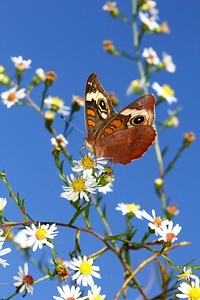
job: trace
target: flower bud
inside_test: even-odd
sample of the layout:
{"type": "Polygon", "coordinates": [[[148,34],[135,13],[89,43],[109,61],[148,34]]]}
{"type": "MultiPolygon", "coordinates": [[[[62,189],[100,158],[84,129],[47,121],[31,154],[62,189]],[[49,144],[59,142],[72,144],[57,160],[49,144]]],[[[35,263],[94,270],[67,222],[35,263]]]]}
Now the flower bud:
{"type": "Polygon", "coordinates": [[[116,52],[115,46],[113,44],[112,40],[104,40],[103,43],[103,47],[104,51],[105,51],[110,54],[115,54],[116,52]]]}
{"type": "Polygon", "coordinates": [[[184,138],[183,143],[185,147],[191,146],[190,145],[194,140],[195,142],[196,137],[194,133],[192,132],[188,132],[184,134],[184,138]]]}

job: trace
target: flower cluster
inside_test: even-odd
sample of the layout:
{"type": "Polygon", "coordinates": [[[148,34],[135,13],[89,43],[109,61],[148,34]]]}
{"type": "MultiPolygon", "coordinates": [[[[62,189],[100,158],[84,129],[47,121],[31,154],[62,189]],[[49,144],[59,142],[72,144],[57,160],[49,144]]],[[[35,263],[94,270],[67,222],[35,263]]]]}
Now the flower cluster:
{"type": "Polygon", "coordinates": [[[181,230],[183,228],[178,224],[177,223],[174,227],[172,221],[167,219],[161,219],[158,215],[157,217],[154,209],[152,209],[152,216],[145,211],[146,210],[140,211],[140,206],[135,204],[136,203],[128,204],[120,203],[116,208],[116,210],[120,210],[122,213],[122,215],[126,215],[132,217],[135,215],[138,219],[146,219],[149,221],[148,225],[151,230],[154,231],[157,236],[159,235],[158,241],[163,241],[167,243],[173,243],[176,239],[177,241],[177,236],[181,230]]]}
{"type": "Polygon", "coordinates": [[[55,296],[54,295],[54,299],[58,300],[69,299],[79,300],[84,299],[88,299],[89,297],[89,300],[96,299],[103,300],[106,296],[100,294],[101,290],[101,288],[94,284],[93,276],[94,277],[100,279],[101,277],[99,273],[98,274],[99,268],[99,267],[93,265],[93,259],[91,258],[88,259],[86,256],[81,257],[80,255],[78,258],[73,258],[71,262],[69,264],[69,268],[76,272],[75,273],[72,277],[72,280],[76,281],[76,284],[79,285],[78,287],[72,286],[70,289],[69,285],[62,286],[62,288],[58,286],[57,288],[60,295],[59,297],[55,296]],[[81,296],[80,287],[79,287],[81,284],[85,287],[89,286],[88,295],[83,297],[81,296]]]}
{"type": "Polygon", "coordinates": [[[91,153],[87,153],[89,154],[83,156],[80,160],[74,162],[74,167],[72,167],[72,171],[76,172],[77,175],[70,174],[70,176],[67,176],[67,186],[63,186],[63,191],[60,196],[67,199],[70,201],[75,202],[80,199],[82,199],[88,202],[89,200],[89,194],[96,194],[97,191],[103,193],[112,192],[112,183],[113,179],[112,175],[109,176],[105,166],[107,162],[104,158],[95,158],[91,153]]]}

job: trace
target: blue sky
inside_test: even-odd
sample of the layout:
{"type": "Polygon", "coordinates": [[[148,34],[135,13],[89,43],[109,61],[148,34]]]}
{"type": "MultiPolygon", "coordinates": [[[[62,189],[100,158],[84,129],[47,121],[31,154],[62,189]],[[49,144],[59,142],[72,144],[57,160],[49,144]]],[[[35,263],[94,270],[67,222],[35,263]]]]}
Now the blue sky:
{"type": "MultiPolygon", "coordinates": [[[[127,97],[125,92],[130,82],[138,76],[135,63],[125,59],[108,55],[102,49],[102,40],[111,39],[117,47],[132,53],[132,39],[130,27],[110,17],[108,13],[102,11],[102,7],[105,2],[101,0],[69,1],[26,0],[16,1],[7,0],[0,3],[0,41],[0,63],[8,68],[10,74],[14,74],[14,67],[9,57],[21,55],[26,59],[32,58],[32,66],[22,84],[24,88],[38,67],[56,72],[58,77],[50,91],[53,96],[59,96],[65,100],[66,105],[70,105],[73,94],[83,95],[87,78],[91,72],[97,73],[106,91],[114,91],[120,100],[121,108],[138,98],[134,95],[127,97]]],[[[174,221],[183,227],[178,241],[190,240],[193,246],[174,250],[170,256],[176,263],[181,265],[196,258],[195,264],[200,264],[199,234],[199,180],[200,176],[199,159],[199,58],[200,54],[199,17],[200,1],[158,1],[160,21],[168,21],[172,33],[168,35],[149,35],[143,40],[142,47],[153,47],[161,57],[163,51],[171,54],[178,69],[173,75],[164,71],[156,74],[153,79],[162,84],[167,83],[175,90],[178,103],[170,106],[166,102],[157,112],[157,120],[162,122],[167,116],[167,110],[179,106],[183,108],[179,115],[180,123],[179,127],[166,131],[160,138],[161,148],[170,145],[165,162],[170,161],[182,142],[185,131],[194,131],[197,139],[183,155],[166,179],[166,192],[168,199],[179,207],[180,213],[174,221]]],[[[0,169],[5,171],[15,192],[19,192],[22,198],[25,198],[27,210],[34,220],[47,221],[68,222],[73,212],[68,202],[60,197],[62,183],[58,176],[51,153],[50,133],[46,131],[41,117],[32,109],[21,107],[13,107],[9,110],[1,104],[0,110],[1,142],[0,169]]],[[[120,212],[114,211],[118,202],[139,202],[142,208],[150,212],[153,207],[161,215],[161,206],[153,187],[154,179],[159,175],[153,146],[143,158],[126,166],[113,165],[115,175],[114,192],[105,196],[103,203],[107,203],[107,212],[114,235],[125,230],[125,222],[120,212]]],[[[110,253],[96,262],[101,268],[102,280],[97,282],[102,288],[108,299],[112,299],[122,282],[121,267],[113,270],[116,260],[110,253]]],[[[58,255],[67,258],[73,244],[73,231],[59,229],[60,235],[56,240],[58,255]]],[[[11,266],[1,271],[0,282],[12,283],[12,276],[16,274],[18,265],[24,262],[22,255],[12,253],[8,258],[11,266]]],[[[53,295],[57,295],[56,283],[52,281],[38,284],[31,299],[38,299],[41,293],[45,294],[44,299],[51,299],[53,295]]],[[[7,197],[6,217],[13,221],[22,221],[21,216],[12,202],[4,185],[0,182],[0,197],[7,197]]],[[[74,159],[78,159],[84,136],[74,130],[69,140],[69,150],[73,155],[74,159]]],[[[81,238],[83,252],[87,255],[98,250],[102,245],[95,239],[83,234],[81,238]],[[92,249],[88,245],[90,240],[92,249]]],[[[104,229],[94,209],[92,220],[94,228],[103,235],[104,229]]],[[[73,121],[75,125],[85,132],[82,108],[73,121]]],[[[123,13],[130,15],[130,1],[118,1],[118,6],[123,13]]],[[[0,287],[0,297],[6,297],[13,292],[13,287],[0,287]]],[[[135,239],[139,238],[146,228],[139,220],[134,220],[134,227],[142,227],[135,239]]],[[[63,120],[57,116],[55,123],[56,130],[62,132],[64,125],[63,120]]],[[[42,89],[38,88],[32,95],[33,99],[39,103],[42,89]]],[[[134,263],[137,264],[146,255],[137,253],[134,263]]],[[[36,278],[43,276],[31,266],[32,271],[36,278]]],[[[72,172],[66,163],[65,174],[72,172]]],[[[152,271],[153,266],[147,270],[147,279],[152,271]]],[[[45,249],[46,257],[50,254],[49,249],[45,249]]],[[[153,290],[149,295],[154,295],[153,290]]]]}

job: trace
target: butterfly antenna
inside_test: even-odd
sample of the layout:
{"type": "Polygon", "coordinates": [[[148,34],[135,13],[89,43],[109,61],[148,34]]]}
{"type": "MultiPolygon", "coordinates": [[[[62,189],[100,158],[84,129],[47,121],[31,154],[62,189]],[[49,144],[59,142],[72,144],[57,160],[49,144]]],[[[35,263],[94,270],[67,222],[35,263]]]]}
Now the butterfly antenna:
{"type": "Polygon", "coordinates": [[[81,128],[79,128],[73,124],[67,119],[62,115],[59,116],[62,118],[69,124],[81,133],[81,134],[85,135],[85,133],[84,132],[79,129],[81,128]]]}

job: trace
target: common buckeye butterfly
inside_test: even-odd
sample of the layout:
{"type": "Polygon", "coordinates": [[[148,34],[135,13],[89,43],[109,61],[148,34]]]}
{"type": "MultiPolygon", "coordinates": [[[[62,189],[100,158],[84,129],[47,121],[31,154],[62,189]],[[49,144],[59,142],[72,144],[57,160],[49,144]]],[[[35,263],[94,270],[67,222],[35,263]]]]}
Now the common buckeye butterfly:
{"type": "Polygon", "coordinates": [[[87,80],[85,92],[85,124],[88,136],[85,140],[85,145],[97,158],[104,157],[115,163],[120,163],[125,165],[136,159],[141,158],[153,143],[156,137],[156,131],[153,126],[155,115],[155,104],[156,100],[153,94],[148,94],[138,99],[127,106],[118,113],[114,110],[110,99],[100,83],[96,74],[92,73],[87,80]]]}

